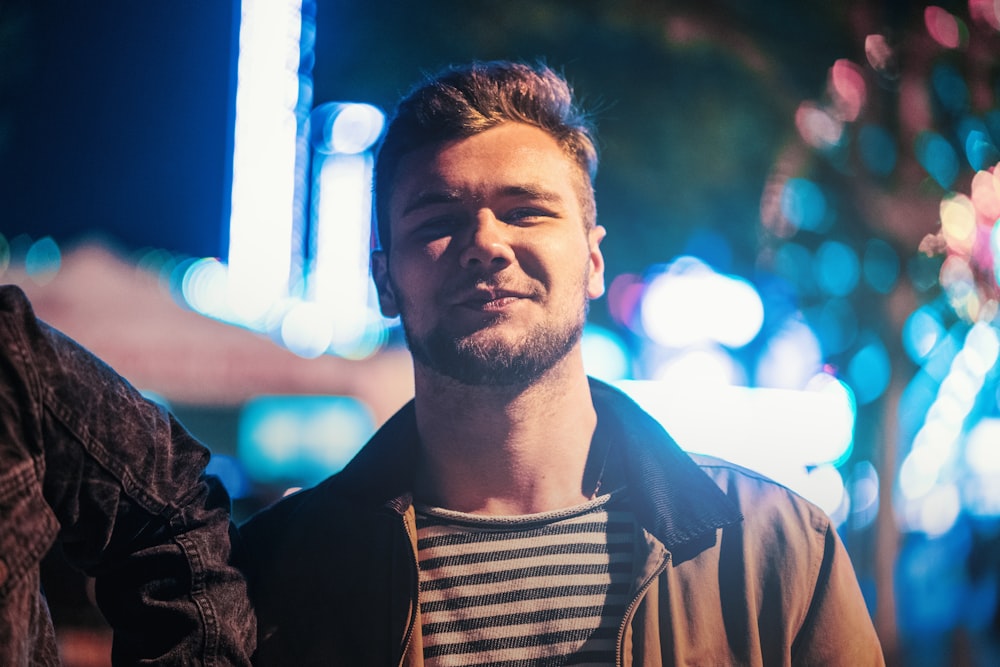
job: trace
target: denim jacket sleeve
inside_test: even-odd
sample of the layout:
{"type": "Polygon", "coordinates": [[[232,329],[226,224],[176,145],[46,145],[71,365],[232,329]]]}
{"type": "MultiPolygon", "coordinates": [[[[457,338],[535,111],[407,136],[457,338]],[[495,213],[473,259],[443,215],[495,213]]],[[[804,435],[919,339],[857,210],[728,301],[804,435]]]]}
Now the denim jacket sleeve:
{"type": "Polygon", "coordinates": [[[210,665],[247,664],[254,647],[255,623],[243,575],[232,564],[232,534],[228,496],[217,480],[203,473],[210,454],[161,407],[146,400],[121,377],[73,341],[36,319],[23,293],[15,287],[0,287],[0,664],[47,664],[55,659],[51,628],[38,588],[38,563],[56,538],[73,564],[96,578],[97,602],[114,630],[113,659],[116,664],[165,664],[210,665]]]}

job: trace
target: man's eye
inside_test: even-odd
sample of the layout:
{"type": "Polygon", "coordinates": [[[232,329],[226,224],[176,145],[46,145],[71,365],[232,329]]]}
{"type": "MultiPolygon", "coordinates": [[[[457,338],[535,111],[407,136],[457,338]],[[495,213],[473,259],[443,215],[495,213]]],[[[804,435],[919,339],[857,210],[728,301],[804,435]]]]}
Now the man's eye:
{"type": "Polygon", "coordinates": [[[521,223],[526,223],[545,218],[550,218],[553,214],[549,211],[537,208],[518,208],[510,211],[503,216],[503,221],[514,224],[521,223]]]}
{"type": "Polygon", "coordinates": [[[459,225],[459,219],[455,216],[436,216],[420,223],[416,230],[416,234],[425,238],[434,238],[450,234],[459,225]]]}

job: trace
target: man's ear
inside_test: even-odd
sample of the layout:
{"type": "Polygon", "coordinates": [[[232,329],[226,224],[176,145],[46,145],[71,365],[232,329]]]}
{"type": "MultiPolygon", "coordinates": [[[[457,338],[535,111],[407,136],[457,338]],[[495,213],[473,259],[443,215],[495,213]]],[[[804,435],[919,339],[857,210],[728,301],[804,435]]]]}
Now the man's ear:
{"type": "Polygon", "coordinates": [[[371,253],[371,266],[373,279],[377,290],[380,308],[384,317],[391,318],[399,316],[399,309],[389,276],[388,257],[384,251],[376,250],[371,253]]]}
{"type": "Polygon", "coordinates": [[[596,224],[588,233],[588,242],[590,253],[590,270],[587,287],[589,299],[597,299],[605,293],[605,284],[604,273],[605,267],[603,255],[600,245],[606,235],[606,228],[596,224]]]}

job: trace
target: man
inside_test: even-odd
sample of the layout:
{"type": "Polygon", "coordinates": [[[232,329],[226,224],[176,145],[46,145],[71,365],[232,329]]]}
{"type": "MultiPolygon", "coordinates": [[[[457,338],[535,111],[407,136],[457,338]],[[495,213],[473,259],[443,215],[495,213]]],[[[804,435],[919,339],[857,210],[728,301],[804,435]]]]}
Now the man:
{"type": "Polygon", "coordinates": [[[479,63],[449,70],[419,86],[400,105],[381,147],[376,168],[376,204],[381,247],[371,259],[383,313],[400,316],[414,363],[415,398],[383,426],[343,472],[258,514],[241,528],[242,554],[258,621],[258,664],[427,665],[776,665],[882,665],[882,655],[846,552],[823,512],[775,483],[721,461],[687,457],[657,423],[622,394],[585,376],[580,340],[589,301],[604,292],[603,228],[597,225],[592,184],[597,159],[592,136],[564,81],[549,69],[509,63],[479,63]]]}
{"type": "Polygon", "coordinates": [[[844,549],[823,513],[777,484],[723,462],[688,458],[653,420],[619,392],[585,377],[579,344],[588,301],[603,292],[603,262],[591,183],[597,160],[592,139],[563,80],[546,68],[495,62],[453,69],[419,87],[401,104],[378,156],[376,190],[381,250],[373,254],[373,271],[385,314],[400,314],[414,359],[416,398],[386,423],[345,470],[316,487],[283,500],[230,534],[220,489],[202,474],[207,453],[163,413],[79,347],[35,320],[22,294],[11,288],[0,290],[0,654],[4,664],[56,664],[58,658],[37,580],[37,560],[58,535],[72,560],[98,577],[98,602],[115,627],[115,661],[124,664],[244,664],[253,650],[256,664],[421,665],[667,665],[882,664],[881,652],[844,549]]]}

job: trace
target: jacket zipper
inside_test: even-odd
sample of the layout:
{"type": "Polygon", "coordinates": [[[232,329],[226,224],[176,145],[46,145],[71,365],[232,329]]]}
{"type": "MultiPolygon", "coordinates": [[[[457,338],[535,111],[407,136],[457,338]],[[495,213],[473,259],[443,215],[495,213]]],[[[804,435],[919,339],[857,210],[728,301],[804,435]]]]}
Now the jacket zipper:
{"type": "Polygon", "coordinates": [[[398,664],[398,667],[403,667],[408,651],[411,642],[419,607],[419,566],[416,555],[411,547],[413,540],[405,515],[401,515],[402,525],[407,538],[408,551],[411,558],[412,572],[417,583],[411,591],[411,598],[413,606],[402,646],[402,650],[398,664]]]}
{"type": "Polygon", "coordinates": [[[634,615],[641,600],[650,586],[663,572],[666,568],[671,558],[670,552],[666,552],[666,555],[659,565],[643,583],[639,588],[627,608],[622,622],[619,629],[616,653],[616,667],[623,667],[624,642],[626,630],[634,615]]]}

